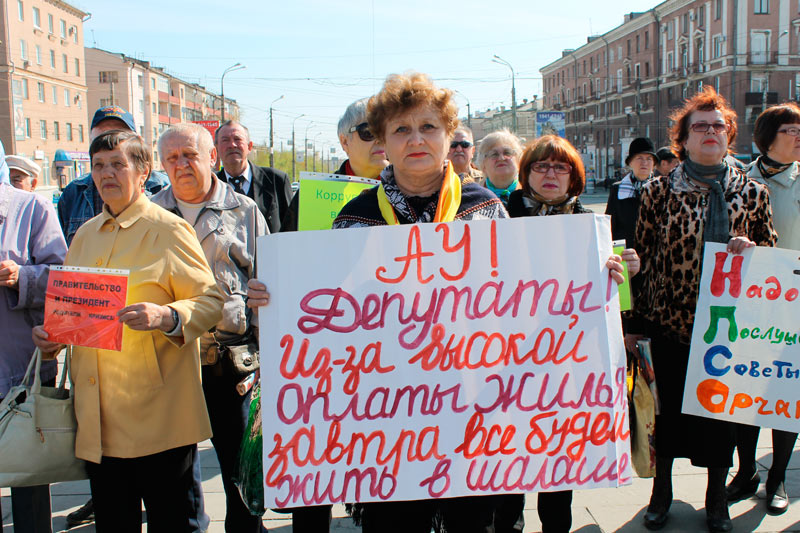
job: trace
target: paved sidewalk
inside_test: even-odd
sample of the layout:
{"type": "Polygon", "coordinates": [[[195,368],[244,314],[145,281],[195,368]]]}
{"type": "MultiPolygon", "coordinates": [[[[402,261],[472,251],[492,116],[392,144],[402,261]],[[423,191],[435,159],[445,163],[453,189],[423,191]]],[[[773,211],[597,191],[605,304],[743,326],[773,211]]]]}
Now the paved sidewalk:
{"type": "MultiPolygon", "coordinates": [[[[610,532],[643,532],[642,518],[649,500],[651,481],[636,478],[631,485],[619,488],[576,492],[573,503],[573,531],[583,533],[610,532]]],[[[788,512],[780,516],[771,516],[765,512],[763,483],[756,497],[734,504],[731,508],[735,532],[773,532],[800,531],[800,455],[796,455],[790,464],[787,476],[787,491],[793,500],[788,512]]],[[[663,531],[667,533],[706,532],[704,505],[706,477],[704,471],[693,467],[685,460],[678,460],[675,465],[674,478],[674,501],[666,527],[663,531]]],[[[214,452],[208,441],[200,444],[207,512],[213,518],[209,533],[224,533],[225,500],[214,452]]],[[[62,531],[65,526],[65,516],[83,504],[89,497],[88,481],[57,484],[52,487],[53,517],[54,531],[62,531]]],[[[269,511],[265,516],[265,525],[271,532],[291,533],[291,522],[283,515],[269,511]]],[[[332,532],[355,532],[360,531],[345,514],[343,506],[335,506],[332,532]]],[[[536,511],[536,495],[529,495],[526,504],[526,532],[540,531],[540,525],[536,511]]],[[[760,439],[758,455],[762,469],[771,463],[771,431],[763,431],[760,439]]],[[[2,489],[3,533],[11,533],[11,505],[8,489],[2,489]]],[[[93,524],[71,530],[77,533],[95,532],[93,524]]],[[[762,471],[762,481],[767,475],[762,471]]]]}

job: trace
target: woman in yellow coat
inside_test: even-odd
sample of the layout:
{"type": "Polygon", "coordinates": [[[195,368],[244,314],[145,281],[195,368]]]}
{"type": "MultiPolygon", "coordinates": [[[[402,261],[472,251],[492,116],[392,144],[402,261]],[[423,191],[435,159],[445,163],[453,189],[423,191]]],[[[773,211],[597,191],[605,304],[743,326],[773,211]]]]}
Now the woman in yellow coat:
{"type": "MultiPolygon", "coordinates": [[[[201,384],[198,338],[221,318],[222,299],[193,229],[180,218],[151,203],[142,191],[151,166],[150,152],[140,137],[131,132],[111,131],[96,138],[91,144],[92,176],[104,204],[102,213],[83,225],[74,238],[65,261],[65,265],[129,270],[127,304],[117,315],[124,324],[121,352],[81,347],[74,347],[72,365],[77,420],[76,455],[86,461],[95,509],[97,531],[141,531],[141,502],[147,510],[148,531],[193,532],[190,521],[196,514],[189,496],[192,490],[192,463],[197,452],[196,443],[212,436],[201,384]]],[[[55,354],[62,347],[47,340],[47,332],[40,326],[34,329],[34,342],[46,353],[55,354]]]]}

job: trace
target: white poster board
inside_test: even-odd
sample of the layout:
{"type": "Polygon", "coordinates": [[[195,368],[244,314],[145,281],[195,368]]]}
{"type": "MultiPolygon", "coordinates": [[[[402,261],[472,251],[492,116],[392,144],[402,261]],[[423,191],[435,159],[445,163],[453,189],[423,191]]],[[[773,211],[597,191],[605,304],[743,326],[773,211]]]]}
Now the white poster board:
{"type": "Polygon", "coordinates": [[[619,486],[631,478],[624,353],[616,287],[604,265],[612,250],[608,216],[578,215],[285,233],[261,237],[258,242],[259,279],[268,284],[271,304],[259,310],[266,507],[277,508],[331,503],[401,500],[619,486]]]}
{"type": "Polygon", "coordinates": [[[725,244],[706,243],[683,405],[684,413],[794,432],[800,431],[800,349],[798,343],[800,319],[800,252],[775,248],[755,247],[738,256],[727,253],[725,244]]]}

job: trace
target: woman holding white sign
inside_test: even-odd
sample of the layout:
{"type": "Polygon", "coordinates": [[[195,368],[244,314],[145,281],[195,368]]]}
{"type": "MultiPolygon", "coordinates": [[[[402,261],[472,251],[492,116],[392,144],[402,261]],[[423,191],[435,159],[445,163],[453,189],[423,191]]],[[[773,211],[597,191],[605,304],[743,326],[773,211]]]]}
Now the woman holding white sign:
{"type": "MultiPolygon", "coordinates": [[[[199,337],[220,320],[223,300],[192,226],[151,202],[142,191],[152,165],[150,148],[133,132],[115,130],[102,134],[91,142],[92,177],[104,203],[102,213],[85,223],[76,234],[66,255],[65,266],[129,269],[126,306],[117,313],[118,320],[124,324],[121,351],[75,346],[71,369],[75,392],[75,413],[78,424],[75,446],[76,457],[86,460],[98,532],[128,532],[141,530],[141,507],[144,502],[151,531],[193,531],[202,495],[194,493],[193,465],[198,453],[196,443],[212,436],[200,378],[199,337]]],[[[52,341],[42,325],[33,329],[33,341],[46,354],[55,355],[63,346],[52,341]]]]}
{"type": "MultiPolygon", "coordinates": [[[[536,140],[525,149],[521,156],[519,167],[519,181],[522,188],[511,192],[508,203],[510,217],[539,216],[592,213],[580,203],[579,196],[585,186],[585,170],[579,153],[566,139],[553,135],[546,135],[536,140]]],[[[539,493],[537,509],[542,525],[542,533],[566,533],[570,531],[572,520],[571,510],[572,490],[539,493]]],[[[639,269],[639,259],[634,249],[625,249],[621,258],[627,262],[630,276],[635,275],[639,269]]],[[[525,495],[518,495],[524,500],[525,495]]]]}
{"type": "MultiPolygon", "coordinates": [[[[473,182],[460,179],[446,158],[451,140],[458,123],[456,106],[452,99],[452,91],[436,87],[426,75],[418,73],[388,76],[381,91],[369,100],[367,118],[370,130],[384,146],[390,165],[381,173],[381,185],[362,193],[345,206],[333,224],[333,228],[350,228],[465,220],[508,218],[507,213],[499,199],[485,188],[473,182]]],[[[405,501],[394,501],[359,504],[356,513],[365,532],[408,532],[429,533],[437,513],[441,516],[444,529],[458,533],[483,532],[502,533],[521,530],[522,507],[514,510],[515,495],[511,497],[512,503],[506,507],[508,497],[500,495],[405,501]]],[[[270,299],[265,286],[256,280],[249,282],[248,305],[255,307],[266,305],[270,299]]],[[[622,267],[618,256],[613,256],[606,264],[615,280],[622,281],[622,267]]]]}
{"type": "MultiPolygon", "coordinates": [[[[748,177],[765,185],[769,189],[775,228],[778,233],[777,247],[800,251],[800,166],[797,162],[800,158],[800,108],[794,102],[771,107],[761,114],[756,121],[753,138],[761,154],[748,168],[748,177]]],[[[739,501],[754,494],[760,482],[756,461],[756,449],[759,433],[759,427],[739,424],[736,429],[736,439],[739,461],[739,470],[727,488],[728,502],[739,501]]],[[[773,455],[772,462],[766,482],[766,507],[773,514],[782,514],[788,509],[789,501],[784,484],[785,474],[798,434],[772,429],[773,455]]]]}
{"type": "Polygon", "coordinates": [[[733,423],[682,414],[681,409],[705,242],[728,243],[728,252],[736,254],[751,246],[773,246],[777,237],[772,225],[769,196],[765,187],[749,179],[725,161],[737,133],[736,114],[711,87],[706,86],[673,114],[672,142],[682,162],[669,176],[660,176],[643,185],[635,246],[642,259],[642,290],[626,340],[629,351],[636,351],[636,341],[644,334],[651,338],[655,375],[661,403],[655,426],[656,472],[650,502],[643,521],[648,529],[655,530],[664,527],[673,498],[671,476],[674,457],[688,457],[695,466],[707,468],[708,482],[705,501],[707,525],[711,532],[729,531],[732,527],[726,500],[725,481],[732,459],[734,440],[733,423]]]}

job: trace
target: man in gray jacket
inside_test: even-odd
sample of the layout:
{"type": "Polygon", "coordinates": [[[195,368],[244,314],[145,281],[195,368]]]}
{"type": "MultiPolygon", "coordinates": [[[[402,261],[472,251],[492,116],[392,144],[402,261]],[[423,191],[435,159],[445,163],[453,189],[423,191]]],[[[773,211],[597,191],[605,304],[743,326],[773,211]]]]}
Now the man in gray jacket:
{"type": "Polygon", "coordinates": [[[246,305],[247,281],[256,275],[256,238],[269,233],[266,222],[254,201],[236,192],[213,174],[211,166],[217,157],[211,136],[204,128],[194,124],[178,124],[161,133],[158,144],[159,157],[172,185],[150,198],[154,203],[180,216],[193,226],[220,289],[225,297],[223,316],[213,332],[208,332],[201,338],[202,382],[213,433],[212,441],[219,461],[227,505],[225,527],[227,532],[259,533],[265,531],[260,518],[250,514],[232,480],[238,458],[239,447],[246,427],[249,412],[251,376],[258,366],[258,348],[255,316],[246,305]]]}

